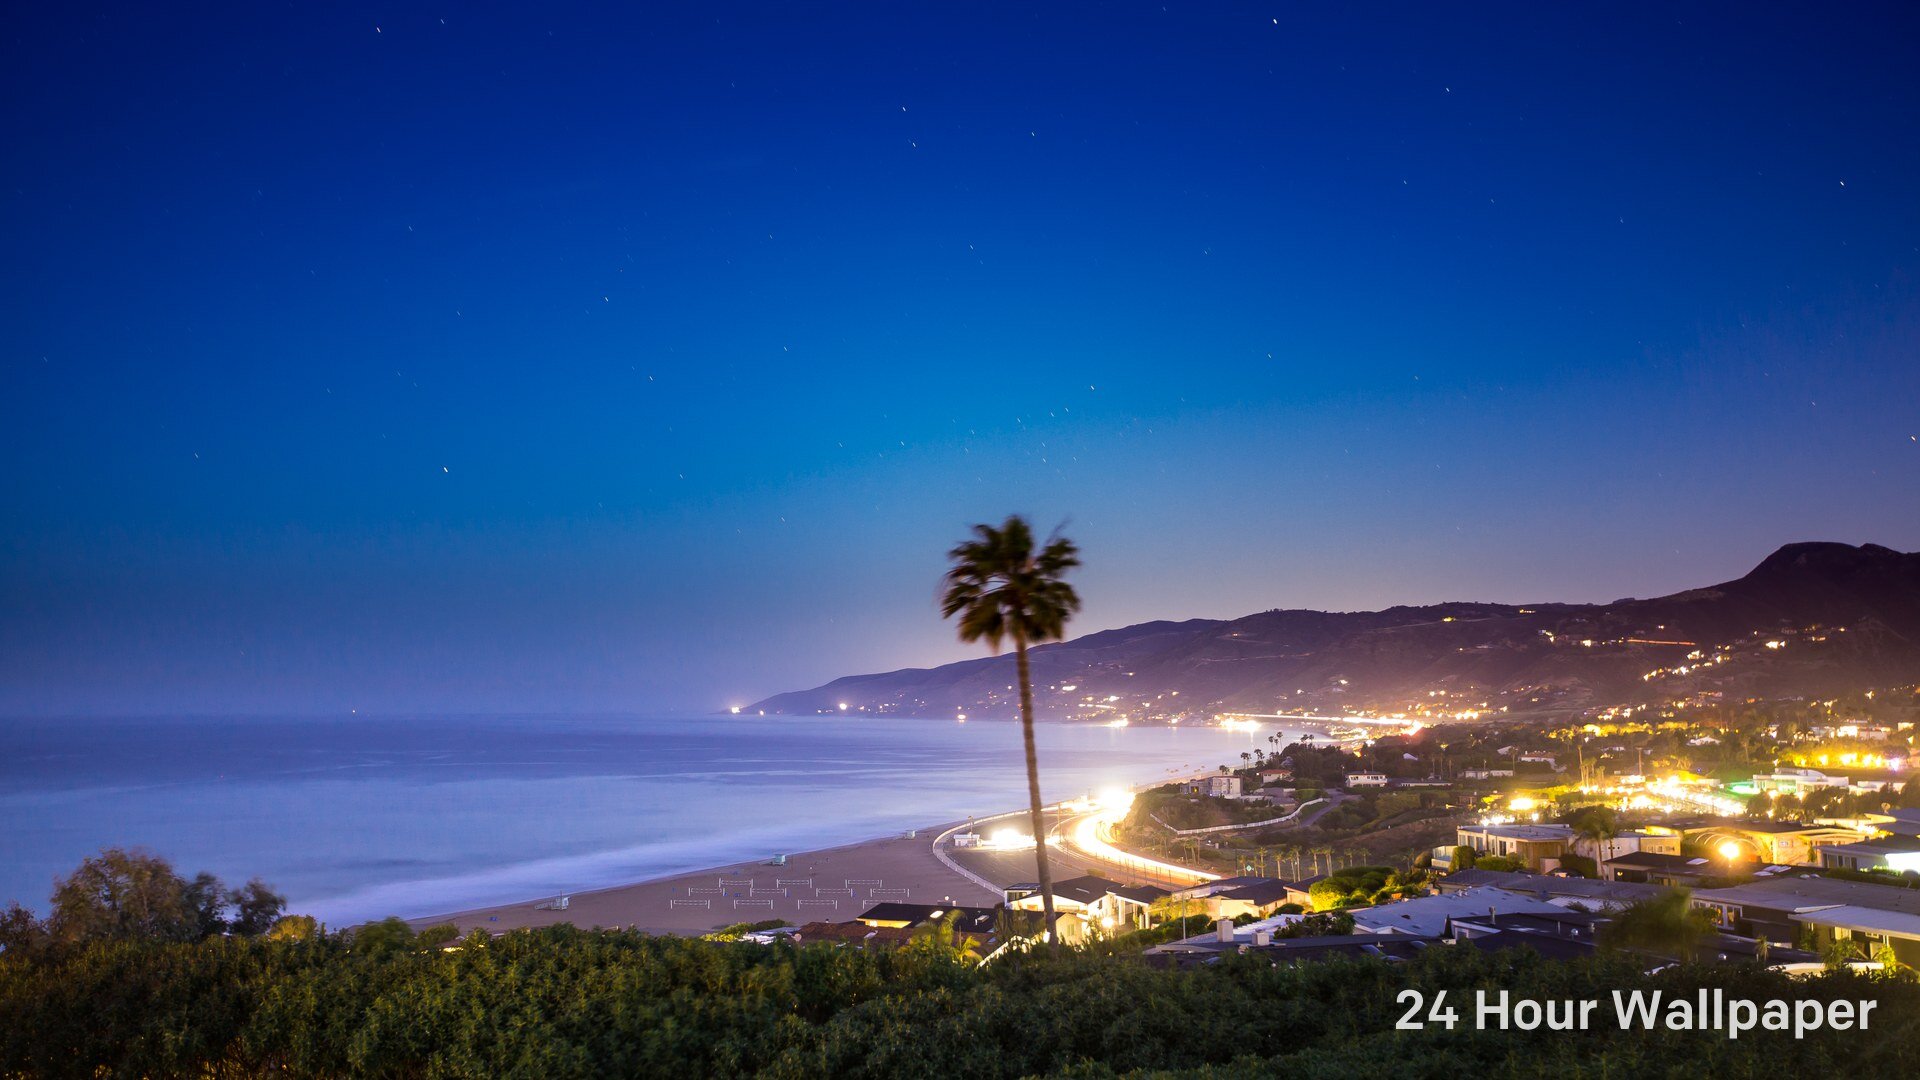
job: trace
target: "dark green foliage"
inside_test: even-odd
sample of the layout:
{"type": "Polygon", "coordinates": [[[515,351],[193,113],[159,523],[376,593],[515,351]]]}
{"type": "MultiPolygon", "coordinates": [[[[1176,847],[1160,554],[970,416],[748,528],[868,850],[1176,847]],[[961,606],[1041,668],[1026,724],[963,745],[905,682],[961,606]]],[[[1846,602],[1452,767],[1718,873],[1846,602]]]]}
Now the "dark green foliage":
{"type": "MultiPolygon", "coordinates": [[[[256,878],[240,889],[228,891],[215,876],[202,872],[189,879],[182,878],[166,860],[138,849],[108,848],[82,862],[72,874],[55,882],[50,915],[38,928],[49,939],[67,943],[101,940],[153,939],[194,942],[225,933],[252,935],[269,930],[280,917],[285,900],[256,878]]],[[[20,921],[21,912],[11,909],[6,917],[14,937],[34,931],[20,921]]]]}
{"type": "Polygon", "coordinates": [[[1275,934],[1276,938],[1287,939],[1351,935],[1356,924],[1353,915],[1346,911],[1332,911],[1309,915],[1288,924],[1275,934]]]}
{"type": "Polygon", "coordinates": [[[1711,914],[1704,909],[1692,907],[1686,889],[1670,889],[1660,895],[1631,905],[1621,910],[1601,929],[1600,944],[1611,949],[1639,949],[1660,955],[1691,957],[1715,929],[1711,914]]]}
{"type": "Polygon", "coordinates": [[[1598,865],[1592,858],[1580,855],[1568,854],[1561,857],[1560,868],[1585,878],[1594,879],[1599,877],[1598,865]]]}
{"type": "Polygon", "coordinates": [[[1161,970],[1124,955],[1015,956],[982,968],[930,948],[881,953],[817,946],[727,944],[560,927],[490,938],[475,933],[453,951],[395,948],[374,956],[361,933],[290,940],[223,938],[192,942],[98,940],[24,956],[0,955],[0,1075],[32,1078],[77,1076],[504,1077],[676,1076],[1012,1077],[1048,1075],[1634,1077],[1905,1076],[1920,1050],[1920,983],[1843,972],[1797,981],[1755,967],[1683,965],[1649,977],[1631,955],[1561,965],[1524,951],[1494,955],[1439,946],[1403,967],[1375,961],[1272,967],[1254,954],[1181,970],[1161,970]],[[1470,1007],[1474,989],[1508,990],[1523,998],[1606,998],[1614,988],[1659,988],[1673,994],[1713,985],[1744,998],[1877,998],[1872,1032],[1750,1033],[1735,1042],[1713,1033],[1617,1031],[1611,1022],[1586,1032],[1395,1031],[1398,991],[1411,986],[1470,1007]]]}

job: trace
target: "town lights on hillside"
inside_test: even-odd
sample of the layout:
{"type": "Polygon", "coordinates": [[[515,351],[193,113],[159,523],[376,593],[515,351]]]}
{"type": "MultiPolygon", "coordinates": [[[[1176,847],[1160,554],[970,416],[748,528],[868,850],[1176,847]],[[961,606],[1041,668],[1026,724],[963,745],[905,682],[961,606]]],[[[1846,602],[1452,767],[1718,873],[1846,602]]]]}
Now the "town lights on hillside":
{"type": "Polygon", "coordinates": [[[838,702],[838,709],[843,712],[848,710],[849,704],[845,702],[838,702]]]}
{"type": "Polygon", "coordinates": [[[1737,862],[1742,852],[1741,845],[1735,841],[1729,840],[1720,844],[1717,849],[1720,855],[1730,863],[1737,862]]]}
{"type": "Polygon", "coordinates": [[[1536,809],[1538,804],[1533,798],[1523,795],[1517,795],[1509,801],[1509,809],[1516,813],[1526,813],[1536,809]]]}

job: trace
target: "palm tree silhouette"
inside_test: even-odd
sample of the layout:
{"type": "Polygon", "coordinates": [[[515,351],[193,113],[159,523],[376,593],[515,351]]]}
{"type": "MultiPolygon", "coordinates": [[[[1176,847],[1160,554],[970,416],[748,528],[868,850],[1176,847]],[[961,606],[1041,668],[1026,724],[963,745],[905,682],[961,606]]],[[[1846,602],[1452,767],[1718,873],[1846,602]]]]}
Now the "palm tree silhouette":
{"type": "Polygon", "coordinates": [[[974,525],[972,538],[951,548],[941,604],[943,619],[959,615],[958,634],[963,643],[984,640],[997,653],[1003,640],[1011,637],[1016,657],[1028,791],[1045,931],[1057,950],[1059,937],[1054,933],[1054,903],[1035,748],[1033,708],[1028,645],[1062,639],[1066,620],[1080,608],[1080,598],[1061,577],[1080,564],[1076,544],[1056,534],[1036,553],[1032,529],[1024,518],[1013,514],[998,528],[985,524],[974,525]]]}

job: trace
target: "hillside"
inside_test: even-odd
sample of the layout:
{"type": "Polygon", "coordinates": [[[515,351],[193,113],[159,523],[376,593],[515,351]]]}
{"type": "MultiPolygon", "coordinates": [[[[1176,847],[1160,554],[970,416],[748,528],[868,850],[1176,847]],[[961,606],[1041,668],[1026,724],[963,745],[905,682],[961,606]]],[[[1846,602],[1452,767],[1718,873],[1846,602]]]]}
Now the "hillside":
{"type": "MultiPolygon", "coordinates": [[[[1351,613],[1275,609],[1232,620],[1159,621],[1091,634],[1031,651],[1038,709],[1043,719],[1202,716],[1222,709],[1254,712],[1368,710],[1443,717],[1504,708],[1515,714],[1667,700],[1822,695],[1920,680],[1920,556],[1872,544],[1798,543],[1782,547],[1740,579],[1651,599],[1628,599],[1600,605],[1455,603],[1351,613]]],[[[1013,715],[1013,660],[1004,654],[947,665],[841,678],[818,688],[775,695],[750,707],[771,714],[814,714],[847,710],[900,715],[1013,715]]]]}

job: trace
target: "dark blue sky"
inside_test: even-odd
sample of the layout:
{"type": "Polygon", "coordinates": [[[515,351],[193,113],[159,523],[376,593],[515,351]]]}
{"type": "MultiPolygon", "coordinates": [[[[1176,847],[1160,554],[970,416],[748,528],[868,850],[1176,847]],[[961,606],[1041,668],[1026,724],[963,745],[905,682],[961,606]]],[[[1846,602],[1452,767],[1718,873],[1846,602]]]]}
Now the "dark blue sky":
{"type": "Polygon", "coordinates": [[[1822,538],[1920,548],[1920,8],[1760,11],[1741,5],[1584,14],[1549,6],[1299,11],[1298,5],[739,5],[514,11],[269,3],[189,15],[156,5],[22,7],[1,31],[0,324],[1,328],[0,712],[630,709],[722,705],[848,673],[969,656],[932,609],[944,549],[972,522],[1022,510],[1083,542],[1083,631],[1155,617],[1228,616],[1274,606],[1361,608],[1443,599],[1606,600],[1736,577],[1781,542],[1822,538]]]}

